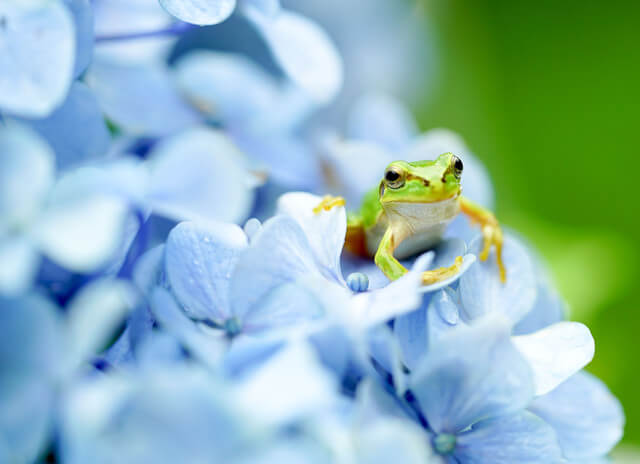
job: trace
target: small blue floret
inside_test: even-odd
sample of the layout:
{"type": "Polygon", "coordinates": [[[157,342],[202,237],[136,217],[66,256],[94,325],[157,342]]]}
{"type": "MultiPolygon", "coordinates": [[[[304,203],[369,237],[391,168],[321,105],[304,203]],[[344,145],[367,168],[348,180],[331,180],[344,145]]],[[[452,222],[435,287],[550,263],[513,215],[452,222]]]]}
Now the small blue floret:
{"type": "Polygon", "coordinates": [[[354,292],[364,292],[368,290],[369,285],[369,281],[368,276],[359,272],[351,273],[347,278],[346,282],[348,287],[354,292]]]}

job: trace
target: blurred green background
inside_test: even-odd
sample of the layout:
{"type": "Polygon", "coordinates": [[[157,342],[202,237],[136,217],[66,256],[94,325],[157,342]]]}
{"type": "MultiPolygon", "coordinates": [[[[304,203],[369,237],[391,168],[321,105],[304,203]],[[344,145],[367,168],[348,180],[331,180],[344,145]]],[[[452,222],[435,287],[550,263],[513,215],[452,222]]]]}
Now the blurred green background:
{"type": "Polygon", "coordinates": [[[473,151],[487,164],[495,184],[498,217],[533,241],[547,261],[559,289],[571,307],[571,318],[588,324],[596,341],[596,356],[588,369],[603,379],[622,402],[628,419],[623,443],[640,445],[640,374],[637,370],[640,338],[640,305],[638,298],[640,238],[639,175],[640,170],[638,114],[640,110],[640,3],[624,2],[562,1],[515,2],[511,0],[420,0],[418,8],[424,10],[435,44],[436,56],[434,69],[424,71],[435,80],[418,108],[421,128],[448,127],[462,134],[473,151]]]}

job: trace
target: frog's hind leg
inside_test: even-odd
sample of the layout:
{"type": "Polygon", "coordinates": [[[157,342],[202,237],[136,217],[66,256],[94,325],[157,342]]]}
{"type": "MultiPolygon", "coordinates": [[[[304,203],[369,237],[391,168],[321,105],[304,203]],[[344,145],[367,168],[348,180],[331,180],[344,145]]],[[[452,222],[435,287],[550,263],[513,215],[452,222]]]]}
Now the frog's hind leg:
{"type": "Polygon", "coordinates": [[[370,256],[367,249],[365,228],[364,227],[362,218],[360,215],[353,213],[349,213],[347,217],[347,227],[345,241],[345,248],[355,255],[366,257],[370,256]]]}
{"type": "Polygon", "coordinates": [[[455,260],[454,264],[448,267],[443,267],[423,272],[422,277],[422,281],[423,285],[428,285],[436,283],[444,280],[454,276],[459,272],[463,262],[463,258],[459,255],[455,260]]]}

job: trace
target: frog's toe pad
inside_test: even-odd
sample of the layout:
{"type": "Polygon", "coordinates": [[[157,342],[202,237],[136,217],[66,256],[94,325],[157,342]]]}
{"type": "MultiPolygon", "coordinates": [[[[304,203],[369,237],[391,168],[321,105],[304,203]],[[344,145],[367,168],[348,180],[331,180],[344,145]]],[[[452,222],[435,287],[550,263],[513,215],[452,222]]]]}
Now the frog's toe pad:
{"type": "Polygon", "coordinates": [[[448,267],[443,267],[428,271],[424,271],[422,275],[422,281],[423,285],[430,285],[450,278],[456,275],[460,270],[463,263],[463,259],[462,256],[458,256],[455,260],[454,264],[448,267]]]}
{"type": "Polygon", "coordinates": [[[342,197],[335,197],[330,195],[325,196],[322,200],[318,205],[313,208],[313,213],[318,214],[324,211],[330,211],[332,208],[345,205],[345,199],[342,197]]]}

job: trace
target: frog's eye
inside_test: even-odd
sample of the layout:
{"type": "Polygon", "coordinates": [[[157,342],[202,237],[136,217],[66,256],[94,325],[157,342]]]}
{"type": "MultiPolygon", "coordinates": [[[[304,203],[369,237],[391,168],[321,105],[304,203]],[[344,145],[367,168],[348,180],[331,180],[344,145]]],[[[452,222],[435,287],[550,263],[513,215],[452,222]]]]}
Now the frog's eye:
{"type": "Polygon", "coordinates": [[[460,178],[463,170],[463,163],[461,159],[454,155],[453,155],[451,159],[451,165],[453,169],[453,172],[456,178],[460,178]]]}
{"type": "Polygon", "coordinates": [[[390,188],[395,189],[399,188],[403,186],[405,182],[405,172],[397,167],[391,167],[386,170],[384,178],[386,185],[390,188]]]}

